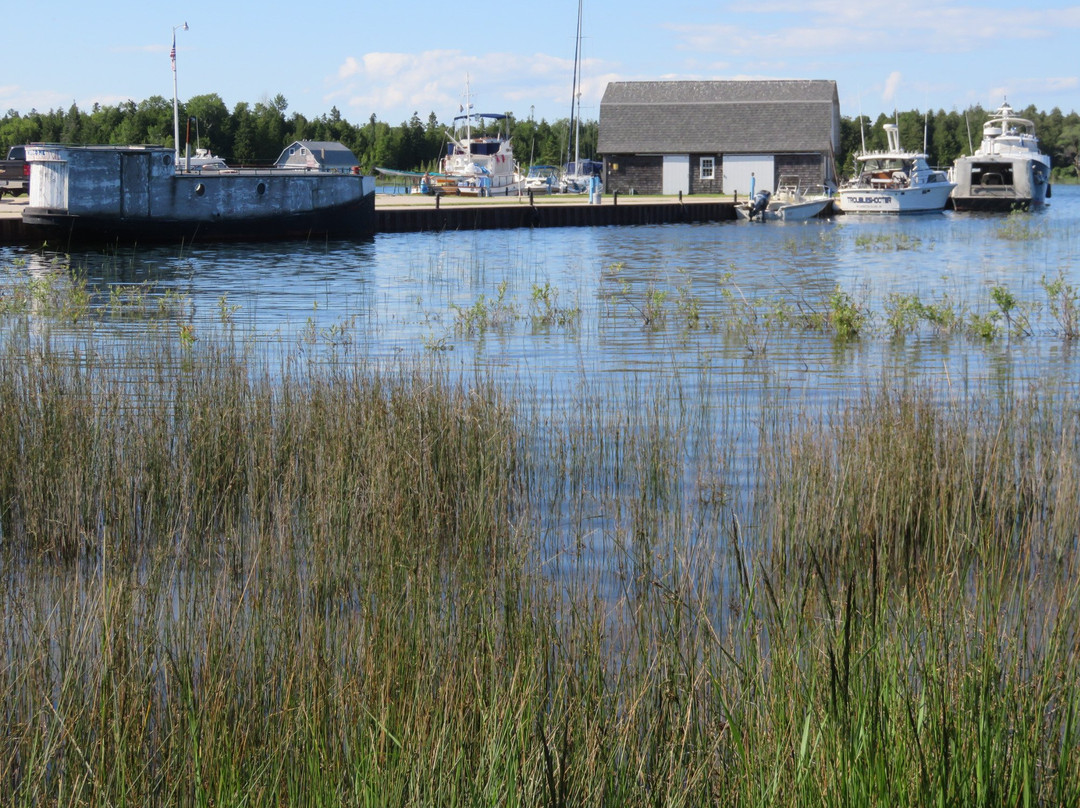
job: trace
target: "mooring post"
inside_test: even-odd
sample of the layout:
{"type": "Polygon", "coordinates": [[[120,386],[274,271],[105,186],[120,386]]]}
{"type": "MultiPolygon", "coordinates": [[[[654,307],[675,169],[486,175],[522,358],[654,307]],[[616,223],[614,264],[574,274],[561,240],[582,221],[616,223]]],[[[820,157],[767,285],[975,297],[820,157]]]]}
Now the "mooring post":
{"type": "Polygon", "coordinates": [[[530,188],[528,192],[529,201],[530,207],[534,206],[534,199],[533,190],[530,188]]]}
{"type": "Polygon", "coordinates": [[[618,202],[618,190],[613,191],[613,204],[617,206],[618,202]]]}
{"type": "Polygon", "coordinates": [[[682,193],[681,189],[678,194],[678,199],[680,204],[682,204],[683,193],[682,193]]]}
{"type": "Polygon", "coordinates": [[[439,211],[440,200],[441,196],[440,194],[436,194],[435,199],[435,209],[439,211]]]}

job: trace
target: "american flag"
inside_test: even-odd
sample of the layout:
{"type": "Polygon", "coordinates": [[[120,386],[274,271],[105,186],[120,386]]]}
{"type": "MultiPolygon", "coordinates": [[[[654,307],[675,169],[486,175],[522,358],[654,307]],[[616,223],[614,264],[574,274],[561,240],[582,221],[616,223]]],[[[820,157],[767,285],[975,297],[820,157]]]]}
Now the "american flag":
{"type": "Polygon", "coordinates": [[[170,54],[172,69],[174,73],[176,70],[176,52],[175,35],[174,31],[173,36],[172,46],[170,54]]]}

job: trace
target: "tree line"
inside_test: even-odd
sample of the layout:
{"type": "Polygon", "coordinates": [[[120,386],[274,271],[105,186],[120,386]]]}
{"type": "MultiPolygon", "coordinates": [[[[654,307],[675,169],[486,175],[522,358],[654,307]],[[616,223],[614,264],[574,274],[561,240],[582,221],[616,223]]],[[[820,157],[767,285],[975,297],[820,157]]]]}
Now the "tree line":
{"type": "MultiPolygon", "coordinates": [[[[433,111],[424,122],[416,112],[409,120],[395,126],[371,116],[366,123],[353,123],[343,118],[337,108],[312,120],[297,112],[288,114],[288,101],[280,94],[268,101],[237,103],[231,111],[217,94],[197,95],[180,105],[180,144],[207,149],[235,165],[264,165],[273,163],[285,147],[298,140],[339,141],[355,153],[365,174],[377,167],[413,170],[431,170],[445,152],[448,125],[439,121],[433,111]]],[[[10,145],[39,142],[66,144],[103,144],[114,145],[153,144],[169,146],[174,145],[174,114],[172,101],[159,95],[140,102],[128,101],[116,106],[95,105],[87,112],[73,104],[68,110],[34,111],[24,115],[10,109],[0,120],[0,146],[5,154],[10,145]]],[[[482,133],[501,125],[514,141],[516,158],[524,165],[544,163],[562,165],[567,159],[570,128],[568,118],[553,122],[516,119],[512,114],[505,121],[475,130],[482,133]]],[[[598,127],[596,121],[583,121],[577,137],[582,158],[596,154],[598,127]]]]}
{"type": "MultiPolygon", "coordinates": [[[[417,113],[397,126],[379,120],[373,113],[365,123],[353,123],[343,118],[337,108],[312,120],[297,112],[288,114],[288,101],[280,94],[268,101],[236,103],[231,112],[217,93],[192,97],[180,106],[181,142],[206,149],[236,165],[264,165],[272,163],[286,146],[297,140],[339,141],[355,153],[365,174],[379,167],[412,170],[432,170],[445,152],[448,125],[431,112],[425,122],[417,113]]],[[[16,144],[39,142],[70,144],[174,144],[173,102],[158,95],[139,102],[128,101],[115,106],[94,105],[88,112],[76,107],[24,114],[10,109],[0,120],[0,150],[16,144]]],[[[836,158],[839,175],[850,174],[854,155],[864,148],[871,150],[887,146],[883,123],[897,122],[903,147],[927,152],[931,165],[948,166],[961,154],[969,154],[981,141],[982,125],[994,112],[975,105],[963,111],[904,112],[871,120],[865,116],[841,119],[841,146],[836,158]]],[[[559,165],[574,157],[574,142],[569,119],[547,120],[519,119],[508,113],[506,120],[488,127],[502,126],[515,142],[515,154],[522,165],[546,164],[559,165]]],[[[1015,113],[1034,122],[1044,152],[1051,156],[1055,181],[1076,179],[1080,170],[1080,115],[1055,108],[1047,114],[1030,107],[1015,113]]],[[[597,156],[598,121],[581,121],[577,137],[577,151],[583,159],[597,156]]]]}
{"type": "MultiPolygon", "coordinates": [[[[950,167],[957,157],[970,154],[979,147],[982,137],[983,124],[997,112],[977,105],[962,111],[928,113],[916,111],[897,113],[891,116],[882,114],[873,122],[866,116],[841,119],[841,147],[837,159],[837,168],[842,177],[852,174],[854,158],[864,148],[869,151],[885,149],[887,145],[884,123],[897,123],[901,146],[908,150],[926,151],[931,166],[950,167]]],[[[1043,152],[1050,156],[1054,181],[1076,181],[1080,171],[1080,116],[1076,112],[1064,113],[1056,107],[1047,114],[1030,106],[1021,110],[1014,110],[1014,116],[1032,120],[1043,152]]]]}

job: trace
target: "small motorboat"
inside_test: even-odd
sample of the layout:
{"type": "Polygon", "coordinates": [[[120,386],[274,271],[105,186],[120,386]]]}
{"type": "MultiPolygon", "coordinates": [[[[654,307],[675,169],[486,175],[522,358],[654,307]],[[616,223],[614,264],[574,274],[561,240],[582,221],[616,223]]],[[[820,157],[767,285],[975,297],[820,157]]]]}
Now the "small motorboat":
{"type": "Polygon", "coordinates": [[[802,221],[824,215],[831,211],[833,199],[830,193],[823,188],[820,192],[806,193],[800,189],[798,179],[794,177],[782,176],[775,193],[764,190],[758,192],[751,200],[736,206],[737,218],[752,221],[756,218],[760,221],[774,220],[789,221],[802,221]]]}
{"type": "Polygon", "coordinates": [[[527,191],[543,193],[556,193],[562,191],[562,183],[561,172],[557,167],[549,165],[533,165],[529,170],[525,180],[525,187],[527,191]]]}

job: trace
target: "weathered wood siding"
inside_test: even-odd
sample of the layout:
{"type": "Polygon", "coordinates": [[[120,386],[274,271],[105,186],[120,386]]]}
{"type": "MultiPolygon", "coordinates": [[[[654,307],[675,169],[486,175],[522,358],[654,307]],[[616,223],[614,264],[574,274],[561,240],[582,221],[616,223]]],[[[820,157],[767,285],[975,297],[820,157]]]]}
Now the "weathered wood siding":
{"type": "Polygon", "coordinates": [[[718,194],[723,192],[722,167],[722,156],[714,153],[699,154],[690,154],[690,194],[718,194]],[[703,158],[713,158],[713,179],[701,179],[701,163],[703,158]]]}
{"type": "Polygon", "coordinates": [[[614,155],[606,157],[605,166],[606,174],[604,190],[605,194],[617,192],[621,194],[642,194],[657,195],[662,193],[663,159],[661,155],[614,155]]]}
{"type": "Polygon", "coordinates": [[[776,176],[773,181],[778,181],[781,176],[793,176],[798,177],[800,188],[811,188],[823,186],[828,175],[825,168],[823,155],[819,154],[777,154],[775,158],[776,176]]]}

